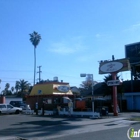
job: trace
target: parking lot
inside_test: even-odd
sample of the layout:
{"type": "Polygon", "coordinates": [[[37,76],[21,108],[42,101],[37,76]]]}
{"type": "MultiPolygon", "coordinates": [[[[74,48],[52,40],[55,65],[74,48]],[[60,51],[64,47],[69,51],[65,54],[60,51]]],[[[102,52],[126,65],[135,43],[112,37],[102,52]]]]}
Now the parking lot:
{"type": "Polygon", "coordinates": [[[134,122],[127,121],[126,118],[139,117],[140,115],[139,113],[122,113],[117,117],[111,116],[107,116],[100,119],[93,119],[81,117],[76,117],[60,116],[62,117],[56,116],[42,116],[30,115],[20,114],[4,115],[0,115],[0,140],[19,140],[21,139],[13,139],[19,137],[25,138],[21,140],[25,140],[25,139],[32,140],[44,140],[61,137],[71,135],[82,133],[90,132],[94,132],[104,130],[127,127],[129,128],[129,125],[134,122]],[[114,124],[116,125],[110,125],[110,123],[114,124]]]}
{"type": "Polygon", "coordinates": [[[19,115],[12,114],[14,115],[1,115],[0,118],[0,138],[5,137],[16,137],[31,138],[40,137],[44,138],[50,136],[61,133],[64,130],[69,130],[78,128],[80,126],[75,126],[71,125],[69,121],[75,121],[88,120],[90,119],[82,118],[70,118],[66,117],[62,118],[42,116],[31,115],[17,114],[19,115]]]}

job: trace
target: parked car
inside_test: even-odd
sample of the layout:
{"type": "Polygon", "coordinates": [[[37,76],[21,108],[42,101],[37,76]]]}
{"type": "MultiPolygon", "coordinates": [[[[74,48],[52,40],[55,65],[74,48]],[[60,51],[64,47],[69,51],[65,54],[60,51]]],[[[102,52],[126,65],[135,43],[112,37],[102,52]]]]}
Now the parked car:
{"type": "Polygon", "coordinates": [[[9,114],[15,113],[16,114],[20,114],[18,113],[22,112],[22,108],[11,106],[13,105],[7,104],[0,104],[0,114],[4,113],[9,114]]]}
{"type": "Polygon", "coordinates": [[[30,108],[31,107],[22,101],[10,101],[10,104],[15,107],[19,107],[23,109],[24,110],[29,110],[30,108]]]}

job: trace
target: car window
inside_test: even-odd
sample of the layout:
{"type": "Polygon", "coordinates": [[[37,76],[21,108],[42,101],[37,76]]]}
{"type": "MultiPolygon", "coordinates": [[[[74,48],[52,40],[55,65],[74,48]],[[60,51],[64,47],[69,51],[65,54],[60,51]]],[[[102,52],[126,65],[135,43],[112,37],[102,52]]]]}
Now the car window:
{"type": "Polygon", "coordinates": [[[13,106],[9,105],[7,105],[7,108],[13,108],[13,106]]]}
{"type": "Polygon", "coordinates": [[[10,104],[15,104],[15,102],[10,102],[10,104]]]}
{"type": "Polygon", "coordinates": [[[21,101],[12,101],[9,103],[15,105],[22,104],[24,103],[21,101]]]}
{"type": "Polygon", "coordinates": [[[0,105],[0,108],[6,108],[6,105],[0,105]]]}

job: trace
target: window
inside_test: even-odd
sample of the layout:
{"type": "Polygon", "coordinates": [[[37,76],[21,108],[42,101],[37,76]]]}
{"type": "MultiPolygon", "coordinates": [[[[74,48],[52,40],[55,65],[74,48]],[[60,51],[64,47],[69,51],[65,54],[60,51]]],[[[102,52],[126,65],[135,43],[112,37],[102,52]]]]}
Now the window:
{"type": "Polygon", "coordinates": [[[54,104],[60,104],[61,103],[61,99],[59,98],[55,98],[54,100],[54,104]]]}
{"type": "Polygon", "coordinates": [[[7,108],[13,108],[13,106],[9,105],[7,105],[7,108]]]}
{"type": "Polygon", "coordinates": [[[52,99],[48,98],[43,98],[43,102],[46,104],[52,104],[52,99]]]}
{"type": "Polygon", "coordinates": [[[6,108],[6,105],[0,105],[0,109],[5,108],[6,108]]]}

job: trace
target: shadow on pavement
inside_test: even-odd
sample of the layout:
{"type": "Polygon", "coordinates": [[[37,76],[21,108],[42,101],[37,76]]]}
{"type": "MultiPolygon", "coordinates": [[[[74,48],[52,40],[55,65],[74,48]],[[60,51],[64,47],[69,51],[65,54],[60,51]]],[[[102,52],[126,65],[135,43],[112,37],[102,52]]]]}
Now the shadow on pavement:
{"type": "Polygon", "coordinates": [[[17,123],[12,125],[14,127],[12,127],[5,129],[1,130],[0,132],[0,136],[17,136],[25,138],[39,137],[42,136],[40,137],[45,137],[56,134],[60,134],[64,131],[79,128],[77,127],[81,127],[83,126],[70,125],[66,122],[62,120],[63,121],[57,121],[53,120],[53,121],[48,120],[50,121],[44,120],[40,120],[38,121],[30,121],[29,123],[29,121],[17,123]]]}

